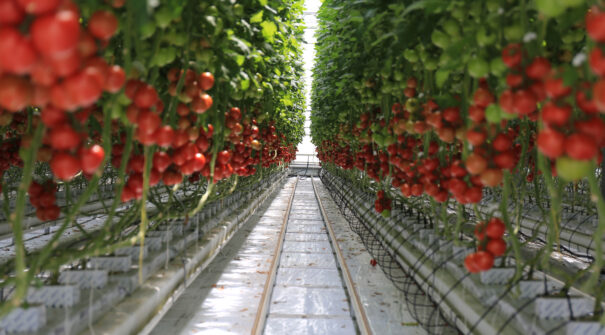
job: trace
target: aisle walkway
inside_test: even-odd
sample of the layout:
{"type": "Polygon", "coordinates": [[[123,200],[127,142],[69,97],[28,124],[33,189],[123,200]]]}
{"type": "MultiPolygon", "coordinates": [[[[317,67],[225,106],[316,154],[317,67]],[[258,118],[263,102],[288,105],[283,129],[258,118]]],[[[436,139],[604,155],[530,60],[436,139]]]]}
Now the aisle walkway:
{"type": "Polygon", "coordinates": [[[152,331],[153,335],[202,334],[214,335],[231,334],[250,334],[257,316],[257,312],[272,263],[278,238],[281,232],[289,201],[292,194],[296,179],[291,177],[270,204],[259,209],[255,219],[237,233],[211,264],[186,290],[152,331]]]}
{"type": "Polygon", "coordinates": [[[324,222],[322,218],[311,180],[307,178],[298,182],[288,223],[275,285],[272,295],[264,334],[356,334],[355,325],[351,315],[349,301],[345,293],[345,288],[336,263],[334,254],[324,222]]]}

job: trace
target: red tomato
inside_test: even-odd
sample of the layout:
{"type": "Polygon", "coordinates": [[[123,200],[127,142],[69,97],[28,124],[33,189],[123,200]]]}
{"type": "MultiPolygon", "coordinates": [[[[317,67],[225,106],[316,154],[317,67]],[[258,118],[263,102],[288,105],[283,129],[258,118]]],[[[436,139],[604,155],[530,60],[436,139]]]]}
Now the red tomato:
{"type": "Polygon", "coordinates": [[[563,126],[567,123],[572,113],[572,108],[568,105],[558,106],[551,102],[547,102],[542,109],[542,120],[549,125],[563,126]]]}
{"type": "Polygon", "coordinates": [[[55,10],[58,6],[61,0],[15,0],[27,13],[32,14],[38,15],[55,10]]]}
{"type": "Polygon", "coordinates": [[[37,55],[32,42],[21,35],[17,29],[10,27],[4,27],[0,29],[0,68],[8,72],[18,74],[25,74],[30,72],[37,60],[37,55]]]}
{"type": "Polygon", "coordinates": [[[537,142],[537,146],[541,153],[550,158],[554,159],[558,157],[563,154],[564,150],[565,136],[557,131],[551,129],[541,130],[538,135],[537,142]]]}
{"type": "Polygon", "coordinates": [[[137,124],[140,131],[144,134],[152,134],[159,128],[161,124],[161,120],[159,116],[155,113],[149,110],[144,110],[139,112],[137,119],[137,124]]]}
{"type": "Polygon", "coordinates": [[[40,53],[49,56],[55,55],[75,49],[78,44],[80,33],[80,27],[78,15],[73,10],[60,10],[36,18],[30,27],[30,31],[33,42],[40,53]]]}
{"type": "Polygon", "coordinates": [[[479,271],[486,271],[492,268],[494,263],[494,257],[491,253],[484,251],[478,251],[476,254],[474,261],[475,261],[476,267],[479,271]]]}
{"type": "Polygon", "coordinates": [[[23,78],[10,75],[0,75],[0,107],[1,107],[11,112],[17,112],[23,109],[29,105],[31,101],[33,93],[33,90],[30,83],[23,78]]]}
{"type": "Polygon", "coordinates": [[[154,133],[155,140],[158,145],[162,147],[170,147],[172,144],[174,137],[174,131],[171,126],[166,125],[157,129],[154,133]]]}
{"type": "Polygon", "coordinates": [[[65,112],[61,110],[57,109],[53,107],[48,107],[41,110],[41,120],[47,127],[52,128],[61,125],[65,124],[67,121],[67,116],[65,112]]]}
{"type": "Polygon", "coordinates": [[[219,152],[217,157],[217,161],[222,165],[228,164],[231,158],[231,152],[227,151],[229,150],[224,150],[220,152],[219,152]]]}
{"type": "Polygon", "coordinates": [[[106,81],[104,85],[104,90],[111,93],[116,93],[121,90],[124,85],[126,78],[125,72],[124,72],[123,68],[117,65],[114,65],[109,68],[106,81]]]}
{"type": "Polygon", "coordinates": [[[480,175],[480,179],[483,185],[487,187],[493,187],[497,186],[501,183],[503,176],[502,171],[498,169],[487,169],[480,175]]]}
{"type": "Polygon", "coordinates": [[[81,140],[81,136],[77,132],[73,130],[71,126],[67,124],[64,124],[59,126],[52,129],[48,135],[49,142],[51,147],[56,150],[69,150],[74,149],[80,144],[81,140]]]}
{"type": "Polygon", "coordinates": [[[586,29],[589,36],[594,40],[598,42],[605,42],[605,13],[600,12],[600,11],[595,5],[591,10],[587,12],[585,20],[586,22],[586,29]]]}
{"type": "Polygon", "coordinates": [[[200,75],[200,81],[201,89],[205,91],[206,91],[212,88],[215,80],[213,74],[209,72],[205,72],[200,75]]]}
{"type": "Polygon", "coordinates": [[[493,239],[497,239],[502,237],[506,229],[506,227],[504,223],[501,219],[494,217],[488,223],[486,227],[486,234],[489,238],[493,239]]]}
{"type": "Polygon", "coordinates": [[[514,68],[520,64],[522,59],[522,52],[520,44],[508,44],[502,51],[502,59],[505,64],[510,68],[514,68]]]}
{"type": "Polygon", "coordinates": [[[93,36],[101,40],[109,40],[115,33],[118,27],[118,21],[113,13],[105,10],[99,10],[92,14],[89,20],[88,25],[88,29],[93,36]]]}
{"type": "Polygon", "coordinates": [[[467,270],[471,273],[476,273],[480,272],[480,270],[477,264],[477,254],[475,253],[471,253],[473,254],[470,254],[465,257],[464,264],[467,270]]]}
{"type": "Polygon", "coordinates": [[[527,76],[532,79],[536,80],[540,80],[550,73],[551,67],[550,62],[546,59],[542,57],[535,57],[532,63],[527,66],[525,70],[527,76]]]}
{"type": "Polygon", "coordinates": [[[576,134],[573,134],[567,137],[565,141],[565,151],[569,157],[578,160],[588,160],[592,159],[596,157],[598,153],[598,148],[594,138],[585,134],[580,133],[576,134]]]}
{"type": "Polygon", "coordinates": [[[134,98],[134,102],[137,107],[142,108],[151,108],[157,103],[159,99],[158,94],[154,87],[150,85],[142,84],[136,91],[134,98]]]}
{"type": "Polygon", "coordinates": [[[153,167],[156,169],[161,173],[163,173],[172,163],[172,158],[165,152],[157,152],[154,154],[153,161],[153,167]]]}
{"type": "Polygon", "coordinates": [[[25,14],[22,8],[13,0],[0,0],[0,24],[5,25],[15,25],[20,24],[25,17],[25,14]]]}
{"type": "Polygon", "coordinates": [[[506,251],[507,245],[505,241],[501,238],[497,238],[499,239],[490,239],[487,244],[486,247],[486,251],[487,251],[496,257],[503,256],[506,251]]]}
{"type": "Polygon", "coordinates": [[[80,154],[82,169],[85,173],[90,174],[95,173],[100,166],[103,161],[105,154],[103,147],[97,144],[96,144],[88,148],[83,149],[80,154]]]}
{"type": "Polygon", "coordinates": [[[50,162],[50,166],[51,170],[56,177],[61,180],[68,181],[72,179],[79,173],[81,169],[81,165],[79,160],[73,156],[68,153],[64,152],[59,152],[54,154],[50,162]]]}
{"type": "Polygon", "coordinates": [[[468,156],[466,161],[465,164],[467,170],[470,174],[477,175],[482,173],[487,168],[488,164],[487,160],[482,156],[476,153],[473,153],[468,156]]]}

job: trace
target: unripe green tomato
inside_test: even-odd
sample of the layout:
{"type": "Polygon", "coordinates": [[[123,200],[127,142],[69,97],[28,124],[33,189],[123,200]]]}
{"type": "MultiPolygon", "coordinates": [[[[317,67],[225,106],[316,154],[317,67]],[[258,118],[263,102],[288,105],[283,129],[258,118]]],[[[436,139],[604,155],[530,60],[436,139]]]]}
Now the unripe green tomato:
{"type": "Polygon", "coordinates": [[[525,31],[524,33],[523,29],[521,25],[512,25],[504,28],[504,36],[507,41],[511,42],[515,42],[519,41],[523,38],[525,31]]]}
{"type": "Polygon", "coordinates": [[[458,22],[452,19],[449,19],[443,23],[443,29],[447,34],[453,38],[459,38],[460,36],[460,28],[458,22]]]}
{"type": "Polygon", "coordinates": [[[210,6],[206,9],[205,14],[209,16],[218,16],[219,14],[218,8],[216,6],[212,5],[213,6],[210,6]]]}
{"type": "Polygon", "coordinates": [[[479,18],[481,16],[482,8],[482,1],[472,1],[470,4],[469,14],[475,18],[479,18]]]}
{"type": "Polygon", "coordinates": [[[213,51],[210,49],[203,49],[199,51],[199,58],[196,59],[207,64],[211,63],[211,61],[214,55],[213,51]]]}
{"type": "Polygon", "coordinates": [[[158,26],[159,27],[163,29],[168,27],[173,18],[172,19],[172,14],[168,8],[166,7],[161,7],[155,14],[154,18],[158,26]]]}
{"type": "Polygon", "coordinates": [[[381,213],[381,215],[385,218],[389,218],[391,215],[391,211],[387,209],[384,209],[381,213]]]}
{"type": "Polygon", "coordinates": [[[578,29],[573,31],[572,30],[573,38],[573,42],[576,43],[580,42],[584,39],[585,33],[586,32],[580,29],[578,29]]]}
{"type": "Polygon", "coordinates": [[[415,50],[411,49],[406,49],[403,54],[405,59],[411,63],[416,63],[418,60],[418,56],[415,50]]]}
{"type": "Polygon", "coordinates": [[[176,32],[173,34],[171,34],[171,38],[170,42],[172,45],[181,47],[185,45],[187,41],[187,36],[183,33],[176,33],[176,32]]]}
{"type": "Polygon", "coordinates": [[[154,22],[150,21],[148,21],[139,26],[140,38],[144,40],[150,38],[154,34],[156,30],[156,26],[154,22]]]}
{"type": "Polygon", "coordinates": [[[467,8],[457,7],[451,11],[451,16],[460,22],[461,22],[465,21],[467,13],[467,8]]]}
{"type": "Polygon", "coordinates": [[[240,3],[239,5],[238,3],[233,6],[233,12],[236,16],[241,17],[244,15],[244,8],[240,3]]]}
{"type": "Polygon", "coordinates": [[[427,61],[429,57],[429,53],[426,50],[422,49],[419,53],[420,59],[423,63],[427,61]]]}
{"type": "Polygon", "coordinates": [[[589,174],[594,173],[593,165],[592,161],[587,161],[575,160],[566,156],[562,156],[556,159],[556,165],[557,175],[565,180],[570,181],[576,181],[585,177],[589,176],[589,174]]]}
{"type": "Polygon", "coordinates": [[[486,3],[486,7],[489,13],[490,12],[494,12],[498,11],[499,8],[501,8],[500,2],[497,0],[487,0],[486,3]]]}
{"type": "Polygon", "coordinates": [[[541,13],[548,17],[555,17],[560,15],[565,12],[566,7],[562,0],[535,0],[534,2],[537,10],[541,13]]]}
{"type": "Polygon", "coordinates": [[[449,71],[444,69],[438,69],[435,74],[435,79],[437,87],[441,88],[445,82],[446,82],[449,77],[449,71]]]}
{"type": "Polygon", "coordinates": [[[490,67],[491,73],[495,76],[499,76],[506,72],[508,68],[507,68],[506,64],[502,61],[501,57],[497,57],[493,59],[492,59],[490,63],[490,67]]]}
{"type": "Polygon", "coordinates": [[[561,0],[562,4],[567,7],[576,7],[582,5],[586,3],[586,0],[561,0]]]}
{"type": "Polygon", "coordinates": [[[431,40],[433,44],[440,48],[444,49],[448,47],[450,44],[450,37],[439,29],[434,29],[431,35],[431,40]]]}
{"type": "Polygon", "coordinates": [[[481,58],[474,58],[469,61],[469,62],[467,66],[468,70],[470,76],[474,78],[482,78],[486,77],[489,73],[489,66],[488,62],[481,58]]]}
{"type": "Polygon", "coordinates": [[[399,82],[400,80],[401,82],[404,78],[404,75],[402,71],[395,71],[394,74],[394,79],[399,82]]]}
{"type": "Polygon", "coordinates": [[[438,65],[436,59],[427,59],[426,63],[425,61],[424,64],[424,65],[427,70],[431,70],[431,71],[436,69],[438,65]]]}
{"type": "Polygon", "coordinates": [[[574,40],[574,38],[573,34],[569,33],[565,33],[561,38],[561,41],[565,44],[572,44],[574,40]]]}
{"type": "Polygon", "coordinates": [[[495,104],[490,104],[485,110],[485,117],[488,122],[493,123],[499,123],[501,120],[501,115],[502,113],[500,107],[495,104]]]}
{"type": "Polygon", "coordinates": [[[444,66],[448,64],[449,64],[452,59],[450,55],[449,54],[444,52],[440,55],[439,60],[438,62],[439,66],[444,66]]]}
{"type": "Polygon", "coordinates": [[[487,29],[486,27],[482,26],[477,30],[476,37],[477,42],[479,46],[484,47],[493,44],[496,40],[497,35],[487,29]]]}

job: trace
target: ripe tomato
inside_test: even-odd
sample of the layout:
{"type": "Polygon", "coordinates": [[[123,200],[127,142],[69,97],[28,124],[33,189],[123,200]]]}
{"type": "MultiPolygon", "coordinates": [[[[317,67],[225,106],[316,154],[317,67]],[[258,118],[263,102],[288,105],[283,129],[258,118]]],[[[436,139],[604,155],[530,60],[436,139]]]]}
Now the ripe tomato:
{"type": "Polygon", "coordinates": [[[151,108],[157,103],[159,99],[158,94],[154,87],[150,85],[144,84],[137,88],[134,97],[134,102],[136,106],[142,109],[147,108],[151,108]]]}
{"type": "Polygon", "coordinates": [[[16,2],[12,0],[0,0],[0,24],[5,25],[15,25],[20,24],[25,17],[25,14],[22,7],[18,6],[16,2]]]}
{"type": "Polygon", "coordinates": [[[492,268],[494,263],[494,257],[491,253],[484,251],[479,251],[474,255],[476,255],[474,259],[476,267],[479,271],[486,271],[492,268]]]}
{"type": "Polygon", "coordinates": [[[593,100],[595,104],[599,111],[604,112],[605,112],[605,79],[602,79],[595,83],[593,87],[592,94],[593,100]]]}
{"type": "Polygon", "coordinates": [[[30,27],[30,31],[33,42],[38,51],[44,55],[51,56],[66,52],[75,49],[78,44],[80,33],[80,27],[78,15],[73,10],[58,10],[58,11],[43,15],[36,18],[30,27]]]}
{"type": "Polygon", "coordinates": [[[231,158],[231,152],[227,151],[229,150],[224,150],[220,152],[219,151],[217,158],[218,162],[222,165],[228,164],[231,158]]]}
{"type": "Polygon", "coordinates": [[[18,74],[25,74],[30,72],[37,60],[37,54],[31,41],[22,36],[17,29],[10,27],[4,27],[0,29],[0,68],[8,72],[18,74]]]}
{"type": "Polygon", "coordinates": [[[527,66],[525,70],[527,76],[532,79],[536,80],[540,80],[550,73],[551,67],[550,62],[546,59],[542,57],[537,57],[533,59],[532,63],[527,66]]]}
{"type": "Polygon", "coordinates": [[[558,106],[552,102],[547,102],[542,109],[542,120],[549,125],[563,126],[567,123],[572,113],[572,109],[571,106],[567,105],[558,106]]]}
{"type": "Polygon", "coordinates": [[[50,166],[51,170],[56,177],[61,180],[68,181],[72,179],[79,173],[81,169],[81,165],[79,160],[70,154],[65,152],[59,152],[54,155],[50,162],[50,166]]]}
{"type": "Polygon", "coordinates": [[[533,92],[529,90],[520,90],[514,93],[513,111],[517,114],[522,115],[528,115],[536,110],[537,99],[533,92]]]}
{"type": "Polygon", "coordinates": [[[569,135],[565,141],[565,151],[568,156],[574,159],[579,160],[590,160],[596,157],[598,153],[598,148],[594,138],[588,135],[580,133],[569,135]]]}
{"type": "Polygon", "coordinates": [[[159,127],[154,133],[155,140],[158,145],[162,147],[169,147],[171,146],[174,139],[174,131],[171,126],[166,125],[165,126],[159,127]]]}
{"type": "Polygon", "coordinates": [[[113,13],[105,10],[99,10],[92,14],[89,20],[88,25],[88,29],[93,36],[101,40],[109,40],[115,33],[118,27],[118,21],[113,13]]]}
{"type": "Polygon", "coordinates": [[[27,13],[31,14],[38,15],[49,12],[55,10],[58,6],[61,0],[15,0],[27,13]]]}
{"type": "Polygon", "coordinates": [[[57,109],[53,107],[48,107],[41,110],[41,120],[47,127],[52,128],[61,125],[65,124],[67,121],[67,116],[65,112],[61,110],[57,109]]]}
{"type": "Polygon", "coordinates": [[[0,75],[0,107],[1,107],[11,112],[17,112],[23,109],[29,105],[31,101],[33,93],[33,90],[30,83],[26,80],[20,77],[9,75],[0,75]]]}
{"type": "Polygon", "coordinates": [[[487,160],[482,156],[476,153],[471,153],[467,158],[465,165],[468,172],[474,175],[481,174],[487,168],[488,164],[487,160]]]}
{"type": "Polygon", "coordinates": [[[95,173],[100,166],[103,161],[105,154],[103,147],[97,144],[96,144],[88,148],[83,148],[80,154],[82,169],[85,173],[90,174],[95,173]]]}
{"type": "Polygon", "coordinates": [[[489,238],[493,239],[497,239],[502,237],[506,229],[506,227],[504,223],[501,219],[494,217],[488,222],[488,223],[486,227],[486,234],[489,238]]]}
{"type": "Polygon", "coordinates": [[[502,51],[502,61],[510,68],[514,68],[520,64],[522,59],[522,52],[520,44],[508,44],[502,51]]]}
{"type": "Polygon", "coordinates": [[[471,145],[475,146],[479,146],[485,142],[487,136],[484,132],[480,131],[470,130],[466,132],[466,138],[471,145]]]}
{"type": "Polygon", "coordinates": [[[81,136],[77,132],[73,130],[71,126],[67,124],[63,124],[52,129],[48,135],[49,143],[52,148],[56,150],[69,150],[74,149],[80,144],[81,140],[81,136]]]}
{"type": "Polygon", "coordinates": [[[480,175],[480,179],[483,185],[487,187],[493,187],[497,186],[501,183],[503,176],[502,171],[498,169],[487,169],[480,175]]]}
{"type": "Polygon", "coordinates": [[[507,245],[505,241],[501,238],[496,238],[498,239],[490,239],[487,244],[486,247],[486,251],[497,257],[504,255],[506,251],[507,245]]]}
{"type": "Polygon", "coordinates": [[[147,135],[152,134],[159,128],[161,124],[161,120],[159,116],[155,113],[149,110],[143,110],[138,113],[137,120],[137,124],[139,129],[142,133],[147,135]]]}
{"type": "Polygon", "coordinates": [[[205,72],[200,75],[200,85],[201,89],[205,91],[209,90],[213,87],[215,79],[214,78],[213,74],[209,72],[205,72]]]}
{"type": "Polygon", "coordinates": [[[107,77],[106,81],[104,85],[104,90],[111,93],[116,93],[121,90],[124,85],[126,78],[125,72],[124,72],[123,68],[117,65],[113,65],[108,70],[107,77]]]}
{"type": "Polygon", "coordinates": [[[471,253],[473,254],[470,254],[465,257],[464,264],[467,270],[471,273],[477,273],[481,271],[477,265],[477,254],[475,253],[471,253]]]}
{"type": "Polygon", "coordinates": [[[172,158],[165,152],[156,152],[154,155],[152,163],[153,163],[153,167],[159,171],[161,173],[163,173],[172,163],[172,158]]]}
{"type": "Polygon", "coordinates": [[[586,29],[589,36],[594,40],[598,42],[605,42],[605,13],[602,13],[595,5],[591,10],[587,12],[585,20],[586,22],[586,29]]]}
{"type": "Polygon", "coordinates": [[[563,154],[564,150],[565,136],[557,131],[551,129],[547,129],[541,131],[538,135],[537,142],[537,146],[541,153],[548,157],[552,159],[556,158],[563,154]]]}

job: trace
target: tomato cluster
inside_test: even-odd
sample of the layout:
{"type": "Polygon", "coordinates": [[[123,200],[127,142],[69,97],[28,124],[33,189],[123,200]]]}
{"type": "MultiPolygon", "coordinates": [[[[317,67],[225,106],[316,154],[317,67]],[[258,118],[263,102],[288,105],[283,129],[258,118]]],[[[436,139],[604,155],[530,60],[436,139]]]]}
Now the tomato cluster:
{"type": "Polygon", "coordinates": [[[36,208],[36,215],[38,219],[42,221],[55,220],[60,216],[60,209],[56,204],[56,195],[57,185],[51,181],[41,184],[33,181],[28,190],[28,195],[29,195],[31,204],[36,208]]]}
{"type": "Polygon", "coordinates": [[[494,217],[487,222],[481,222],[476,225],[474,234],[479,244],[478,245],[477,252],[468,254],[463,263],[469,272],[474,273],[491,269],[494,263],[494,258],[502,256],[506,253],[507,245],[503,238],[506,228],[504,223],[500,218],[494,217]]]}

